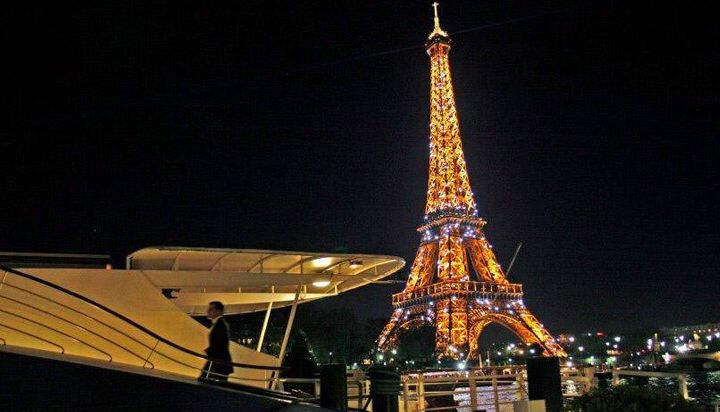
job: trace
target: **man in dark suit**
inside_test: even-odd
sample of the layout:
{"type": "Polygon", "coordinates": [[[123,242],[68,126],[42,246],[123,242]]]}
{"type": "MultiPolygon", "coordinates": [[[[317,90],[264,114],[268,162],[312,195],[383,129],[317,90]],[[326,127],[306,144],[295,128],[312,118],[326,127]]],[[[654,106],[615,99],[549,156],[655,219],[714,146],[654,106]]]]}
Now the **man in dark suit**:
{"type": "Polygon", "coordinates": [[[214,301],[209,303],[207,311],[207,317],[213,322],[209,332],[209,345],[204,351],[211,360],[207,361],[203,368],[200,380],[228,381],[228,375],[234,371],[232,366],[221,361],[232,362],[229,350],[229,326],[223,317],[224,305],[218,301],[214,301]]]}

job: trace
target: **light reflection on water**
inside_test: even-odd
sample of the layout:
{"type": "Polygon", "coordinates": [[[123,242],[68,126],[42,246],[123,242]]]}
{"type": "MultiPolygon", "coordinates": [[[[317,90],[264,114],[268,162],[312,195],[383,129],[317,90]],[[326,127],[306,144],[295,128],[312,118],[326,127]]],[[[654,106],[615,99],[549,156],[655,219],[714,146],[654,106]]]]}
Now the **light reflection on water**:
{"type": "MultiPolygon", "coordinates": [[[[513,383],[509,385],[499,385],[498,397],[499,399],[499,409],[495,410],[494,399],[494,389],[490,386],[477,386],[477,404],[480,410],[484,410],[487,412],[513,412],[513,406],[512,402],[518,399],[517,388],[517,384],[513,383]]],[[[468,392],[467,388],[457,388],[453,398],[458,407],[454,409],[458,412],[471,412],[470,394],[468,392]]]]}
{"type": "MultiPolygon", "coordinates": [[[[704,404],[711,404],[720,400],[720,371],[706,372],[689,373],[687,381],[688,383],[688,393],[690,397],[704,404]]],[[[679,393],[678,380],[674,378],[647,378],[625,377],[621,379],[621,383],[627,383],[646,384],[664,389],[671,393],[679,393]]]]}

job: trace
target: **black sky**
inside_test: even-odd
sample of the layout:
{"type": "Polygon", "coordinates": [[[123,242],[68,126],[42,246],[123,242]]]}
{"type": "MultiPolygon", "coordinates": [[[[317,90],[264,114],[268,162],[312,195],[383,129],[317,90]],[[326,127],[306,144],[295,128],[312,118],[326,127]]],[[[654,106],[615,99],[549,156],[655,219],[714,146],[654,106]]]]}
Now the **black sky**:
{"type": "MultiPolygon", "coordinates": [[[[430,1],[196,2],[95,1],[27,4],[2,10],[5,68],[0,148],[1,163],[0,250],[111,253],[119,264],[127,253],[148,245],[171,245],[356,252],[400,255],[411,262],[419,240],[415,228],[422,219],[427,177],[429,70],[422,44],[432,26],[430,1]]],[[[518,242],[525,244],[510,279],[525,285],[527,303],[551,330],[620,329],[720,321],[720,219],[718,123],[720,54],[712,14],[700,4],[675,1],[447,1],[441,3],[442,24],[453,36],[451,60],[466,158],[481,214],[489,221],[486,232],[505,266],[518,242]]],[[[354,306],[359,316],[390,316],[390,295],[402,287],[377,285],[328,301],[329,306],[354,306]]]]}

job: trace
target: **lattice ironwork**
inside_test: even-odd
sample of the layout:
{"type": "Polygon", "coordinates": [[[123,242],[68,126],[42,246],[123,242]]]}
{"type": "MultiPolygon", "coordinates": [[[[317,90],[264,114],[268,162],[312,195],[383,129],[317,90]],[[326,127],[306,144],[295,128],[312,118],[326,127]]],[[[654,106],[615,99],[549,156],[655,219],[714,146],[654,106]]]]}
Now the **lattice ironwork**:
{"type": "Polygon", "coordinates": [[[405,290],[392,296],[394,311],[377,342],[379,350],[388,350],[397,346],[399,332],[425,325],[435,325],[435,354],[438,359],[478,359],[478,339],[484,327],[490,323],[498,323],[513,331],[525,344],[540,344],[545,355],[566,356],[565,351],[530,311],[524,306],[522,285],[509,283],[483,231],[485,221],[479,218],[465,163],[449,64],[450,37],[440,28],[436,3],[435,10],[435,26],[425,46],[430,57],[431,81],[430,110],[430,153],[428,187],[424,223],[417,230],[423,235],[405,290]]]}

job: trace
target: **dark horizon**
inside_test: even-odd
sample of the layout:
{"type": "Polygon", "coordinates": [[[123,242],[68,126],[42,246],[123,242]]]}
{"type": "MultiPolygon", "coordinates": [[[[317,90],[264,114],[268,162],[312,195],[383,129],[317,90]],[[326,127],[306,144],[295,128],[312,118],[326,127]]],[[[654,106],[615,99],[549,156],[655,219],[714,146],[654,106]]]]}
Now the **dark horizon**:
{"type": "MultiPolygon", "coordinates": [[[[420,239],[415,229],[422,221],[427,181],[429,70],[423,43],[432,27],[431,2],[410,1],[401,3],[240,4],[236,2],[192,3],[125,3],[30,5],[8,12],[6,60],[12,69],[0,144],[4,168],[0,182],[5,195],[0,220],[2,251],[33,252],[110,253],[118,266],[131,251],[152,245],[298,250],[398,255],[411,264],[420,239]]],[[[715,28],[710,11],[674,3],[566,1],[560,2],[491,2],[445,1],[440,5],[441,22],[454,41],[450,57],[468,172],[488,237],[505,268],[520,241],[524,244],[509,279],[524,284],[526,302],[551,332],[595,330],[621,331],[718,321],[720,251],[717,122],[719,53],[712,40],[715,28]]],[[[374,285],[316,304],[351,308],[362,318],[390,317],[390,296],[403,285],[374,285]]]]}

